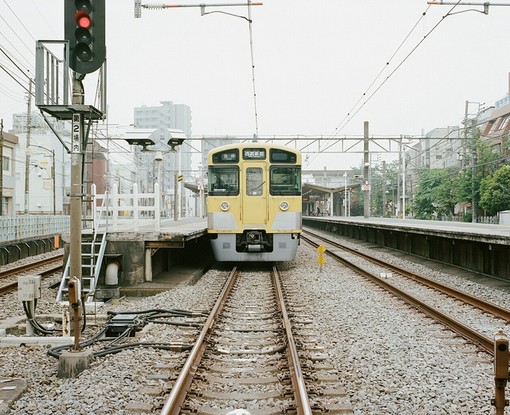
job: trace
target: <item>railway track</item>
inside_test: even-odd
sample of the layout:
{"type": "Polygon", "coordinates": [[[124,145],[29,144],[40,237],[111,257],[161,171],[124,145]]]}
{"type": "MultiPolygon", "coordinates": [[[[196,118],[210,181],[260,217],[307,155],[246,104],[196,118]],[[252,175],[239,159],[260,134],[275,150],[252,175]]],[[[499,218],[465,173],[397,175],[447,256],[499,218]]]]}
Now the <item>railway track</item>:
{"type": "Polygon", "coordinates": [[[0,295],[4,295],[17,289],[17,280],[18,276],[30,274],[35,275],[40,275],[43,277],[49,275],[62,269],[63,254],[59,255],[42,259],[26,264],[20,265],[16,267],[1,271],[0,272],[0,280],[2,281],[0,287],[0,295]]]}
{"type": "Polygon", "coordinates": [[[492,355],[494,354],[494,339],[486,335],[490,328],[486,327],[481,328],[472,323],[466,323],[452,316],[449,311],[443,312],[441,303],[452,302],[457,302],[457,307],[461,308],[460,302],[466,307],[471,307],[480,310],[480,320],[485,321],[488,313],[492,316],[492,334],[496,333],[498,324],[503,327],[510,322],[510,311],[489,302],[412,272],[383,261],[339,243],[323,235],[304,230],[301,238],[315,247],[322,245],[326,248],[328,254],[357,272],[368,278],[375,283],[417,308],[492,355]],[[426,294],[414,295],[414,290],[409,283],[427,287],[426,294]],[[431,305],[432,296],[436,296],[436,306],[431,305]],[[369,270],[366,265],[368,261],[371,265],[369,270]],[[402,276],[408,280],[404,284],[402,276]]]}
{"type": "Polygon", "coordinates": [[[292,327],[306,325],[306,321],[292,321],[284,301],[284,294],[277,268],[273,267],[272,272],[248,271],[239,272],[236,267],[231,271],[227,281],[171,391],[162,411],[162,415],[191,413],[210,414],[225,414],[230,410],[245,409],[254,413],[266,415],[286,413],[311,414],[327,410],[329,414],[351,413],[350,405],[338,385],[338,376],[331,376],[331,368],[324,364],[325,354],[316,352],[315,345],[306,350],[306,341],[295,342],[292,327]]]}

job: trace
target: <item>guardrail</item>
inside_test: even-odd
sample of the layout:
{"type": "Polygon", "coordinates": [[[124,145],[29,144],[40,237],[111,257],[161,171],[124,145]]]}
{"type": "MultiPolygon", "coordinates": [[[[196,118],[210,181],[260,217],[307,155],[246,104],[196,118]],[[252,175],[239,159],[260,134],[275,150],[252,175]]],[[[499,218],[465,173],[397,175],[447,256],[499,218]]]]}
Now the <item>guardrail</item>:
{"type": "Polygon", "coordinates": [[[0,216],[0,242],[5,242],[44,237],[69,232],[70,228],[70,217],[66,215],[59,216],[47,215],[24,215],[20,216],[0,216]]]}

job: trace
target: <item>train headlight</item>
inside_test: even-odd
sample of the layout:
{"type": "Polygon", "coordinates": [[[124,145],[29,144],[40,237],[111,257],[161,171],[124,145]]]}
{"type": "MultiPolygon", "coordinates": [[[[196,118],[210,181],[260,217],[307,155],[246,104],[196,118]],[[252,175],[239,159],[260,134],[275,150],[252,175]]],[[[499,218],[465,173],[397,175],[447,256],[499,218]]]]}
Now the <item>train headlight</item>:
{"type": "Polygon", "coordinates": [[[280,209],[284,211],[288,210],[289,208],[289,203],[285,201],[282,201],[280,204],[280,209]]]}
{"type": "Polygon", "coordinates": [[[224,202],[221,202],[220,206],[221,210],[226,212],[227,211],[229,210],[230,206],[228,202],[226,201],[222,201],[224,202]]]}

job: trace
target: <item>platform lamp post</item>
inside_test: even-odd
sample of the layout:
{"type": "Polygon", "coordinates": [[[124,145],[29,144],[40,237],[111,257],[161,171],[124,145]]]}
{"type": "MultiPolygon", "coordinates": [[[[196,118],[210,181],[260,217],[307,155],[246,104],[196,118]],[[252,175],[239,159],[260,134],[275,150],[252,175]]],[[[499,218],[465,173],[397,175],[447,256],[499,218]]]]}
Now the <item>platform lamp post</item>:
{"type": "Polygon", "coordinates": [[[154,158],[157,168],[157,173],[155,182],[159,184],[160,194],[158,196],[160,200],[160,207],[161,211],[165,212],[164,188],[161,171],[161,166],[163,159],[163,154],[161,151],[157,151],[154,158]]]}
{"type": "Polygon", "coordinates": [[[178,152],[178,148],[182,145],[185,139],[183,138],[172,137],[168,140],[167,144],[171,147],[171,151],[177,152],[177,156],[178,164],[175,175],[174,190],[174,220],[177,221],[179,220],[181,203],[180,202],[180,193],[178,190],[179,184],[183,178],[180,171],[180,152],[178,152]]]}
{"type": "Polygon", "coordinates": [[[53,211],[53,215],[56,216],[56,190],[55,186],[56,182],[55,173],[55,152],[53,149],[49,149],[40,145],[30,144],[30,147],[27,148],[29,154],[32,153],[32,148],[36,147],[37,148],[42,149],[51,153],[52,161],[51,177],[52,181],[52,199],[53,211]]]}
{"type": "MultiPolygon", "coordinates": [[[[152,139],[147,137],[148,138],[126,138],[125,141],[130,145],[136,145],[142,147],[142,152],[150,151],[146,147],[155,145],[155,143],[152,139]]],[[[178,220],[178,198],[177,183],[181,180],[180,169],[179,165],[175,177],[175,183],[174,196],[175,200],[174,205],[175,206],[174,213],[174,219],[178,220]]],[[[167,143],[172,153],[177,151],[176,147],[180,146],[184,142],[185,138],[175,138],[171,137],[167,143]]],[[[169,152],[167,151],[156,151],[155,160],[158,164],[158,176],[159,174],[159,165],[163,158],[163,154],[169,152]]]]}

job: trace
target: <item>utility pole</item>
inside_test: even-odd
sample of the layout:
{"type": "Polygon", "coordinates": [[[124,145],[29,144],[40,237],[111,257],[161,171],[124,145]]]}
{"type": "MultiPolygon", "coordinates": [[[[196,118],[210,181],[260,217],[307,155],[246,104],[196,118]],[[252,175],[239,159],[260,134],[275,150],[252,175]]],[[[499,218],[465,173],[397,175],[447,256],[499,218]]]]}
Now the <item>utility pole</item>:
{"type": "Polygon", "coordinates": [[[30,155],[29,151],[31,134],[31,111],[32,89],[32,81],[33,80],[29,79],[28,107],[27,114],[27,122],[26,126],[27,130],[26,132],[25,159],[25,188],[24,209],[24,213],[27,215],[29,212],[29,203],[30,181],[30,155]]]}
{"type": "Polygon", "coordinates": [[[384,159],[382,162],[382,217],[385,217],[386,211],[386,205],[387,201],[386,194],[386,162],[384,159]]]}
{"type": "Polygon", "coordinates": [[[0,216],[3,216],[3,119],[0,119],[0,216]]]}
{"type": "Polygon", "coordinates": [[[472,174],[471,182],[472,212],[472,223],[477,223],[477,213],[476,192],[476,182],[475,184],[476,176],[477,154],[475,134],[474,135],[473,126],[474,120],[471,120],[471,132],[470,130],[471,138],[471,152],[472,174]]]}
{"type": "Polygon", "coordinates": [[[369,218],[370,214],[370,198],[369,169],[369,122],[365,120],[364,125],[364,155],[363,178],[364,202],[364,218],[369,218]]]}
{"type": "Polygon", "coordinates": [[[469,120],[469,106],[470,102],[466,100],[465,105],[465,116],[463,124],[464,124],[464,152],[466,156],[462,159],[467,161],[468,149],[470,154],[471,160],[471,199],[472,223],[477,223],[477,215],[476,192],[476,184],[475,182],[477,158],[476,151],[476,139],[474,131],[474,126],[475,120],[473,119],[469,120]]]}

